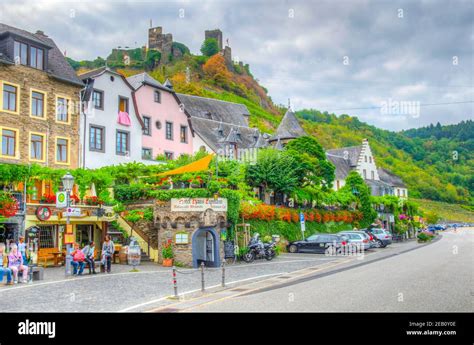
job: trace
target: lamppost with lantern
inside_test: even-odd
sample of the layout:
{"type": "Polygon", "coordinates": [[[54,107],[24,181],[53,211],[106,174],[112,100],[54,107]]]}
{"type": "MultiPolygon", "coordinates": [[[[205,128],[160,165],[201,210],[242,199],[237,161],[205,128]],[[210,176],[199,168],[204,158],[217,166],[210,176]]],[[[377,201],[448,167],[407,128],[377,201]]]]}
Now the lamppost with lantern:
{"type": "MultiPolygon", "coordinates": [[[[66,192],[67,209],[66,218],[66,236],[70,223],[69,208],[71,203],[70,194],[73,188],[74,184],[74,177],[68,172],[61,178],[63,186],[63,187],[66,192]]],[[[71,250],[71,244],[67,242],[66,249],[66,262],[65,267],[66,271],[66,275],[69,275],[70,273],[71,258],[70,254],[71,250]]]]}

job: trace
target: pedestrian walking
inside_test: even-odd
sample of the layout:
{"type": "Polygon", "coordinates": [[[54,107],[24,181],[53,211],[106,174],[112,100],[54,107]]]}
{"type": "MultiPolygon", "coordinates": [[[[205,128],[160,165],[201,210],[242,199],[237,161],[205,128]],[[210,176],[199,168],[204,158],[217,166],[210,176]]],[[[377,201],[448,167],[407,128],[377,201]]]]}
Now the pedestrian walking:
{"type": "Polygon", "coordinates": [[[23,259],[23,263],[26,265],[28,261],[27,259],[26,250],[27,249],[24,236],[20,236],[19,239],[18,246],[18,250],[20,254],[21,254],[23,259]]]}
{"type": "Polygon", "coordinates": [[[110,235],[106,235],[105,240],[105,241],[102,246],[102,263],[107,273],[111,273],[111,263],[113,255],[115,251],[114,243],[111,239],[110,235]]]}
{"type": "Polygon", "coordinates": [[[12,271],[11,269],[7,267],[8,261],[7,256],[5,253],[5,245],[4,243],[0,243],[0,283],[3,279],[3,277],[6,273],[7,278],[6,285],[11,285],[13,284],[12,277],[12,271]]]}
{"type": "Polygon", "coordinates": [[[85,258],[86,263],[89,265],[89,274],[96,274],[95,269],[95,262],[94,258],[95,246],[93,241],[90,241],[88,245],[83,248],[83,251],[85,258]]]}

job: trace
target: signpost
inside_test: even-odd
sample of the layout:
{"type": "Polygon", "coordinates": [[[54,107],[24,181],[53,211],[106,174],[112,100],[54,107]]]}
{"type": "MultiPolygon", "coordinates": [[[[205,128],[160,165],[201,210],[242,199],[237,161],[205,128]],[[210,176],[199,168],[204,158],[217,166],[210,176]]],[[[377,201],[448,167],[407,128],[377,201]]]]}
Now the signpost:
{"type": "Polygon", "coordinates": [[[67,192],[62,191],[56,193],[56,208],[65,208],[68,206],[67,193],[67,192]]]}
{"type": "Polygon", "coordinates": [[[304,236],[305,228],[305,217],[303,213],[301,211],[300,216],[300,221],[301,229],[303,240],[305,240],[305,234],[304,236]]]}
{"type": "Polygon", "coordinates": [[[74,208],[68,207],[65,213],[66,217],[81,217],[81,209],[79,208],[74,208]]]}

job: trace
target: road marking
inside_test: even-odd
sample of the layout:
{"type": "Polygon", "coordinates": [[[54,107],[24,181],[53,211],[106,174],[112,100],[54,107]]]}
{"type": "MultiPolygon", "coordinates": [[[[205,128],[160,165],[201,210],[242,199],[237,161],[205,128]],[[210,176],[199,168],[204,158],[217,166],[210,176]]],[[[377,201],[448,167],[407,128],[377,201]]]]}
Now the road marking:
{"type": "MultiPolygon", "coordinates": [[[[128,307],[116,312],[125,312],[144,306],[158,302],[164,300],[171,298],[174,298],[174,296],[168,295],[169,296],[161,297],[161,298],[135,305],[128,307]]],[[[267,277],[285,274],[288,274],[288,272],[281,272],[277,273],[269,274],[237,280],[236,281],[226,282],[226,285],[230,285],[250,280],[267,277]]],[[[184,292],[177,297],[179,297],[187,295],[193,293],[201,291],[201,289],[194,289],[196,290],[192,290],[184,292]]],[[[216,285],[210,286],[205,289],[211,289],[222,286],[220,285],[222,284],[218,284],[216,285]]],[[[164,306],[167,307],[169,306],[164,306]]]]}
{"type": "MultiPolygon", "coordinates": [[[[233,298],[245,294],[261,289],[263,287],[257,287],[257,288],[245,290],[245,291],[229,296],[225,296],[211,301],[205,302],[199,305],[189,307],[181,310],[182,311],[200,307],[206,305],[231,298],[233,298]]],[[[344,261],[339,261],[335,264],[324,267],[316,266],[320,270],[327,268],[331,268],[338,265],[345,263],[353,260],[342,260],[344,261]]],[[[296,272],[300,272],[309,268],[304,268],[299,270],[290,272],[273,274],[271,275],[279,275],[292,274],[292,275],[296,272]]],[[[295,277],[291,277],[291,279],[301,277],[315,272],[316,270],[305,274],[301,274],[295,277]]],[[[166,309],[170,305],[152,310],[154,312],[158,311],[162,309],[166,309]]],[[[251,284],[263,283],[272,279],[266,279],[266,280],[254,282],[251,284]]],[[[194,299],[200,299],[203,296],[200,296],[194,299]]],[[[253,278],[251,278],[245,280],[249,280],[253,278]]],[[[219,284],[215,286],[220,286],[219,284]]],[[[199,289],[195,291],[200,291],[199,289]]]]}
{"type": "MultiPolygon", "coordinates": [[[[129,272],[124,272],[108,274],[91,275],[87,275],[80,277],[76,277],[70,276],[69,278],[39,283],[28,284],[20,286],[15,286],[4,289],[0,289],[0,292],[12,291],[20,289],[31,288],[41,286],[64,283],[71,282],[77,282],[78,280],[95,279],[122,275],[137,274],[147,274],[164,273],[171,274],[171,269],[169,270],[151,271],[129,272]]],[[[256,266],[276,264],[282,264],[286,263],[301,262],[316,261],[319,259],[294,259],[296,260],[279,261],[275,261],[263,263],[244,264],[240,264],[236,266],[226,266],[226,270],[237,268],[251,268],[256,266]]],[[[191,271],[192,269],[188,269],[191,271]]]]}

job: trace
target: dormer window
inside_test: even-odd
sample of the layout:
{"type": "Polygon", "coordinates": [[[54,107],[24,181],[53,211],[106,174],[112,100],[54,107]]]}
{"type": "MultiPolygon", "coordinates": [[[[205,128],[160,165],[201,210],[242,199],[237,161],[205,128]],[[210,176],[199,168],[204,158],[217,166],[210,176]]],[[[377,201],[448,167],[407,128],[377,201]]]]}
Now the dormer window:
{"type": "Polygon", "coordinates": [[[23,65],[27,65],[34,68],[42,70],[44,69],[44,65],[45,57],[44,49],[26,44],[22,42],[16,41],[14,43],[14,56],[15,62],[23,65]]]}
{"type": "Polygon", "coordinates": [[[241,133],[237,133],[236,136],[238,140],[241,140],[241,133]]]}
{"type": "Polygon", "coordinates": [[[218,132],[219,136],[222,137],[224,136],[224,131],[221,129],[219,129],[218,132]]]}
{"type": "Polygon", "coordinates": [[[206,112],[205,114],[207,119],[212,119],[212,116],[210,112],[206,112]]]}
{"type": "Polygon", "coordinates": [[[15,62],[23,65],[27,65],[28,63],[28,46],[24,43],[20,43],[22,42],[15,41],[14,44],[14,52],[15,62]]]}

